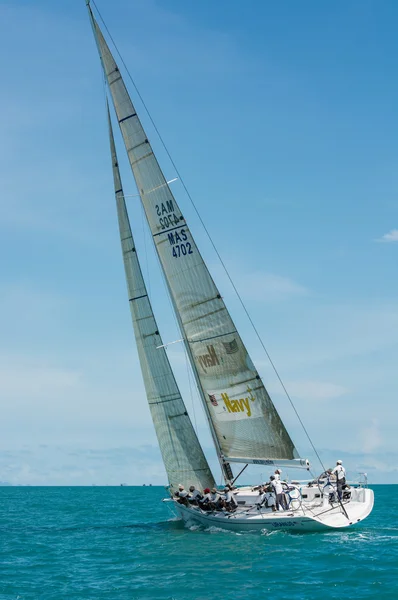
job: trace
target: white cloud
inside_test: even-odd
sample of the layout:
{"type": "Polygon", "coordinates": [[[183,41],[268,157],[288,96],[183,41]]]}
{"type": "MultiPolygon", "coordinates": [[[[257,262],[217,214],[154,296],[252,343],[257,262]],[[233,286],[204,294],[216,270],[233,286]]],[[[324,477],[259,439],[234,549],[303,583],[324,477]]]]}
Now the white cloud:
{"type": "Polygon", "coordinates": [[[31,399],[39,397],[44,398],[51,397],[66,391],[70,392],[77,387],[79,380],[79,373],[62,368],[35,364],[23,364],[15,365],[5,364],[0,362],[0,395],[5,398],[10,399],[14,399],[22,397],[28,397],[31,399]]]}
{"type": "Polygon", "coordinates": [[[369,424],[360,431],[359,436],[361,443],[361,450],[366,453],[371,453],[380,448],[382,444],[382,437],[380,429],[380,424],[378,419],[373,419],[369,424]]]}
{"type": "Polygon", "coordinates": [[[32,322],[42,321],[47,319],[49,314],[53,313],[58,308],[64,308],[71,300],[53,289],[47,288],[37,283],[32,283],[28,278],[18,280],[0,283],[0,309],[1,317],[5,325],[11,314],[13,320],[21,319],[32,322]]]}
{"type": "MultiPolygon", "coordinates": [[[[284,315],[284,320],[273,340],[272,356],[277,366],[283,365],[285,371],[303,369],[319,369],[323,365],[328,365],[329,372],[341,361],[358,357],[365,357],[372,353],[388,350],[394,354],[396,345],[398,322],[398,311],[396,305],[387,302],[379,305],[347,304],[336,303],[316,306],[295,306],[294,313],[284,315]]],[[[269,330],[264,327],[264,333],[260,330],[265,340],[269,330]]],[[[374,370],[374,366],[363,374],[367,376],[374,370]]]]}
{"type": "MultiPolygon", "coordinates": [[[[342,459],[344,465],[347,470],[348,480],[353,481],[360,479],[360,473],[367,473],[370,484],[393,483],[398,483],[398,455],[396,451],[390,452],[386,452],[381,449],[375,450],[372,452],[365,452],[358,446],[356,451],[349,451],[336,447],[329,446],[329,448],[318,447],[318,451],[326,467],[332,467],[337,459],[342,459]]],[[[305,455],[311,456],[311,452],[309,448],[305,455]]],[[[313,465],[316,470],[318,463],[314,460],[313,465]]]]}
{"type": "Polygon", "coordinates": [[[249,299],[260,301],[275,301],[290,298],[293,296],[303,296],[308,294],[307,288],[287,277],[279,275],[257,271],[251,273],[243,272],[239,277],[239,292],[245,299],[249,299]]]}
{"type": "MultiPolygon", "coordinates": [[[[0,466],[1,478],[0,485],[5,482],[15,485],[118,485],[123,482],[133,485],[151,484],[156,485],[166,485],[167,479],[158,447],[149,443],[133,446],[128,444],[97,447],[70,444],[56,445],[30,444],[20,448],[11,449],[4,446],[0,454],[0,466]]],[[[319,452],[326,467],[333,466],[337,458],[342,458],[350,480],[356,480],[360,472],[367,472],[371,483],[398,483],[398,454],[379,451],[372,453],[343,451],[339,449],[330,449],[318,448],[319,452]]],[[[259,481],[268,475],[267,470],[250,467],[241,479],[241,484],[259,481]]],[[[213,450],[205,449],[214,473],[218,472],[213,450]]],[[[322,469],[315,460],[313,466],[315,472],[322,469]]],[[[312,458],[310,449],[301,454],[312,458]]],[[[292,477],[297,477],[297,471],[293,470],[288,474],[292,477]]]]}
{"type": "Polygon", "coordinates": [[[392,229],[391,231],[385,234],[379,239],[376,241],[387,242],[398,242],[398,229],[392,229]]]}
{"type": "Polygon", "coordinates": [[[1,452],[0,459],[1,483],[8,483],[14,485],[87,485],[93,484],[106,485],[119,485],[120,483],[166,485],[167,479],[158,448],[150,445],[144,445],[136,447],[126,446],[90,449],[79,446],[30,445],[18,450],[9,450],[1,452]]]}
{"type": "Polygon", "coordinates": [[[323,401],[338,398],[348,393],[348,390],[344,387],[340,385],[332,383],[306,380],[307,381],[294,381],[286,382],[286,386],[291,396],[296,397],[300,399],[314,401],[323,401]]]}

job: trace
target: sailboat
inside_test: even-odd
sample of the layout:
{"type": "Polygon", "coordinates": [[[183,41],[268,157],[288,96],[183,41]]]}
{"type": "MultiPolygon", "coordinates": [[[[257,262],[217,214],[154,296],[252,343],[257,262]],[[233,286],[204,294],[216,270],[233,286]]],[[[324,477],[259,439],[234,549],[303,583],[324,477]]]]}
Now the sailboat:
{"type": "Polygon", "coordinates": [[[335,485],[329,476],[285,485],[285,509],[276,511],[274,507],[259,503],[259,490],[252,486],[238,487],[231,465],[265,465],[271,468],[298,467],[307,474],[310,462],[300,456],[268,393],[195,242],[194,238],[158,162],[124,82],[123,77],[91,9],[90,0],[86,0],[87,7],[109,94],[114,108],[137,189],[152,236],[155,248],[207,420],[225,483],[232,489],[236,506],[234,510],[220,509],[204,510],[200,504],[181,502],[178,496],[178,486],[194,487],[200,491],[217,486],[177,385],[155,318],[141,269],[129,219],[120,174],[108,102],[107,106],[109,134],[117,212],[131,315],[142,373],[149,406],[169,483],[167,500],[187,525],[213,526],[234,531],[257,531],[281,529],[308,531],[350,527],[362,521],[371,512],[374,500],[373,491],[365,485],[352,486],[342,495],[336,493],[335,485]]]}

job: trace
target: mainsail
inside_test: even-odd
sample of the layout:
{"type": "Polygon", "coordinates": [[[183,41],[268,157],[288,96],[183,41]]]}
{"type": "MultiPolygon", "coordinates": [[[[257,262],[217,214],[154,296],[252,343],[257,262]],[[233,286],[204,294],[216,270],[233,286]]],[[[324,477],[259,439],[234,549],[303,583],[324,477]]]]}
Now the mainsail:
{"type": "Polygon", "coordinates": [[[171,490],[175,490],[180,482],[185,486],[193,485],[201,490],[215,485],[212,474],[193,427],[177,385],[164,347],[160,347],[162,342],[152,310],[136,251],[124,198],[110,117],[108,108],[109,132],[118,220],[130,306],[138,352],[148,401],[171,490]]]}
{"type": "Polygon", "coordinates": [[[190,231],[162,172],[125,86],[119,69],[89,8],[100,56],[125,144],[130,163],[160,261],[198,383],[219,456],[224,461],[263,463],[297,460],[297,464],[306,465],[306,461],[300,459],[292,441],[275,408],[236,328],[219,292],[201,256],[190,231]]]}

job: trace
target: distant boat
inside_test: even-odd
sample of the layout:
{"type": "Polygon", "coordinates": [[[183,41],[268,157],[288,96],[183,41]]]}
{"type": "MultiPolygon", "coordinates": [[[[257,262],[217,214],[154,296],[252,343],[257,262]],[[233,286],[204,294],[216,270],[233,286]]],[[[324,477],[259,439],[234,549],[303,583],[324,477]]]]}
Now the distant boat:
{"type": "MultiPolygon", "coordinates": [[[[148,223],[181,333],[203,405],[225,482],[232,486],[236,479],[230,466],[236,463],[309,469],[309,461],[301,458],[274,405],[252,361],[219,291],[199,251],[192,234],[161,169],[124,83],[123,78],[90,8],[90,0],[86,0],[95,37],[106,79],[139,195],[148,223]]],[[[127,212],[108,107],[108,122],[118,219],[130,307],[137,346],[148,401],[169,482],[170,496],[176,511],[186,522],[240,531],[272,529],[319,530],[348,527],[361,521],[371,512],[374,499],[372,491],[366,487],[353,487],[338,498],[335,483],[327,476],[308,484],[284,484],[285,510],[276,512],[267,502],[259,505],[259,493],[250,486],[233,491],[239,507],[232,511],[217,509],[205,511],[200,506],[180,503],[175,494],[180,483],[187,489],[192,484],[199,490],[215,487],[215,480],[194,429],[174,377],[151,305],[140,266],[127,212]]],[[[246,219],[254,219],[247,201],[246,219]]]]}

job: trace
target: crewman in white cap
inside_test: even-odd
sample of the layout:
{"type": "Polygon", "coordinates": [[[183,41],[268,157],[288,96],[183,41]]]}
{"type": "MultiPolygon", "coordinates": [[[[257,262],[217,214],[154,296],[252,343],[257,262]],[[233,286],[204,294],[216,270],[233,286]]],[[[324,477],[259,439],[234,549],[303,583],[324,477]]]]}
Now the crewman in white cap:
{"type": "Polygon", "coordinates": [[[200,493],[201,492],[194,487],[196,486],[191,485],[189,489],[189,497],[188,499],[191,504],[198,505],[199,501],[203,499],[203,495],[200,493]]]}
{"type": "Polygon", "coordinates": [[[337,484],[337,491],[339,499],[340,500],[341,500],[343,492],[343,487],[345,486],[346,482],[346,471],[342,464],[342,460],[337,460],[336,465],[336,466],[332,471],[332,473],[336,476],[337,484]]]}
{"type": "Polygon", "coordinates": [[[211,489],[210,496],[210,505],[212,509],[216,509],[220,508],[220,503],[221,497],[218,491],[215,487],[211,489]]]}
{"type": "Polygon", "coordinates": [[[264,507],[267,508],[272,508],[273,511],[276,511],[276,504],[274,495],[271,490],[273,489],[268,482],[264,483],[261,489],[259,499],[257,503],[256,503],[258,508],[264,507]]]}
{"type": "Polygon", "coordinates": [[[175,496],[179,499],[177,501],[182,504],[186,504],[185,505],[188,503],[188,497],[189,495],[182,484],[179,484],[178,489],[179,490],[175,492],[175,496]]]}
{"type": "Polygon", "coordinates": [[[271,475],[270,477],[271,487],[272,487],[275,499],[276,509],[279,510],[284,510],[285,508],[285,502],[282,485],[279,479],[276,479],[275,475],[271,475]]]}
{"type": "Polygon", "coordinates": [[[224,492],[222,498],[225,508],[229,511],[233,511],[236,509],[237,505],[237,501],[229,486],[224,487],[224,492]]]}

